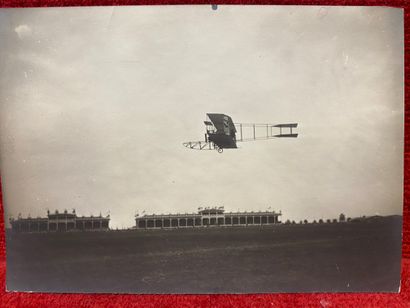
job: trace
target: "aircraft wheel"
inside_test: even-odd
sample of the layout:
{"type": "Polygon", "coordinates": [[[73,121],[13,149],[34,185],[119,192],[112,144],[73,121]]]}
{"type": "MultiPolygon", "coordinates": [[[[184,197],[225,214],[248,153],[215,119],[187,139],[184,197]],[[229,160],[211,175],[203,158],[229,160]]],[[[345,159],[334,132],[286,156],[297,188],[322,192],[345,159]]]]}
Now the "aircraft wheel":
{"type": "Polygon", "coordinates": [[[223,153],[223,148],[219,148],[217,149],[218,153],[223,153]]]}

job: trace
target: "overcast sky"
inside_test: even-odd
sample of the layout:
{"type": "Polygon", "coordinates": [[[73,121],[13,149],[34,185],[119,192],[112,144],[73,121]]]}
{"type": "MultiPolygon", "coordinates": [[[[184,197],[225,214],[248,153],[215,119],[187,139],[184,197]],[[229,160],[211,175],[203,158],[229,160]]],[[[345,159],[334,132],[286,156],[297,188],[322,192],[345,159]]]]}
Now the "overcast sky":
{"type": "Polygon", "coordinates": [[[400,9],[370,7],[220,6],[215,11],[209,6],[156,6],[151,7],[12,9],[0,9],[0,162],[6,218],[19,215],[44,216],[47,210],[76,209],[78,214],[85,215],[111,212],[111,227],[132,227],[135,213],[195,212],[199,206],[225,206],[226,211],[282,209],[283,219],[303,219],[336,218],[342,212],[349,216],[402,213],[403,100],[403,15],[400,9]],[[226,113],[236,122],[255,123],[299,123],[297,139],[280,139],[243,143],[240,148],[219,154],[215,151],[195,151],[184,148],[181,142],[203,140],[206,112],[226,113]]]}

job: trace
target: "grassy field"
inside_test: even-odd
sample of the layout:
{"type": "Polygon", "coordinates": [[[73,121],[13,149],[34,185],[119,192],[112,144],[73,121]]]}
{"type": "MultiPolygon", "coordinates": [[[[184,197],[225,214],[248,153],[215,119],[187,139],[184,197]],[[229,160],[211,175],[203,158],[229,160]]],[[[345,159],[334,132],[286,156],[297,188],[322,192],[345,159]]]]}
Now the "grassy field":
{"type": "Polygon", "coordinates": [[[124,231],[48,234],[7,234],[7,290],[54,292],[105,292],[128,293],[237,293],[337,291],[347,292],[362,291],[397,291],[399,286],[401,247],[401,217],[396,216],[365,222],[312,225],[280,225],[275,227],[182,229],[177,230],[124,231]]]}

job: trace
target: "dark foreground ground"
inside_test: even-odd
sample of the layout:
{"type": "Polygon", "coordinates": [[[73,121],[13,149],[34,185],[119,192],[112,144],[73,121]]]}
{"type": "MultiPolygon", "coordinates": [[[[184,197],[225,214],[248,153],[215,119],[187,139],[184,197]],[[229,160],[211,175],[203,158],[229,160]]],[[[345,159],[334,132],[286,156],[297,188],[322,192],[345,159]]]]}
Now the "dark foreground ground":
{"type": "Polygon", "coordinates": [[[401,251],[401,216],[363,222],[313,225],[285,225],[261,228],[219,228],[172,230],[135,231],[52,234],[7,234],[7,290],[54,292],[189,293],[236,293],[338,291],[347,292],[385,291],[396,292],[399,287],[401,251]]]}

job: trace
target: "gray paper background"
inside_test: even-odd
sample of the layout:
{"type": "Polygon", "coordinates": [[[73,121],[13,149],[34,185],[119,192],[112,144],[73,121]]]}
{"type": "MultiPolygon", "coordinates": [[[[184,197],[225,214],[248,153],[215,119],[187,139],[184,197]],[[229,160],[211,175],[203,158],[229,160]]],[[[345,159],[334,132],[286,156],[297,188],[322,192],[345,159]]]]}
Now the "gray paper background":
{"type": "Polygon", "coordinates": [[[219,6],[215,11],[209,6],[169,6],[164,7],[118,7],[23,9],[1,9],[0,15],[0,164],[6,217],[19,215],[44,216],[47,209],[76,209],[79,215],[111,213],[111,227],[132,227],[135,213],[195,212],[198,206],[225,206],[226,210],[263,210],[269,207],[283,212],[283,219],[305,219],[335,218],[342,212],[348,216],[402,214],[403,124],[403,10],[372,7],[219,6]],[[298,122],[299,138],[242,143],[240,149],[226,151],[221,155],[213,151],[195,151],[184,148],[181,142],[203,140],[205,116],[207,112],[227,113],[235,122],[256,123],[279,123],[298,122]]]}

